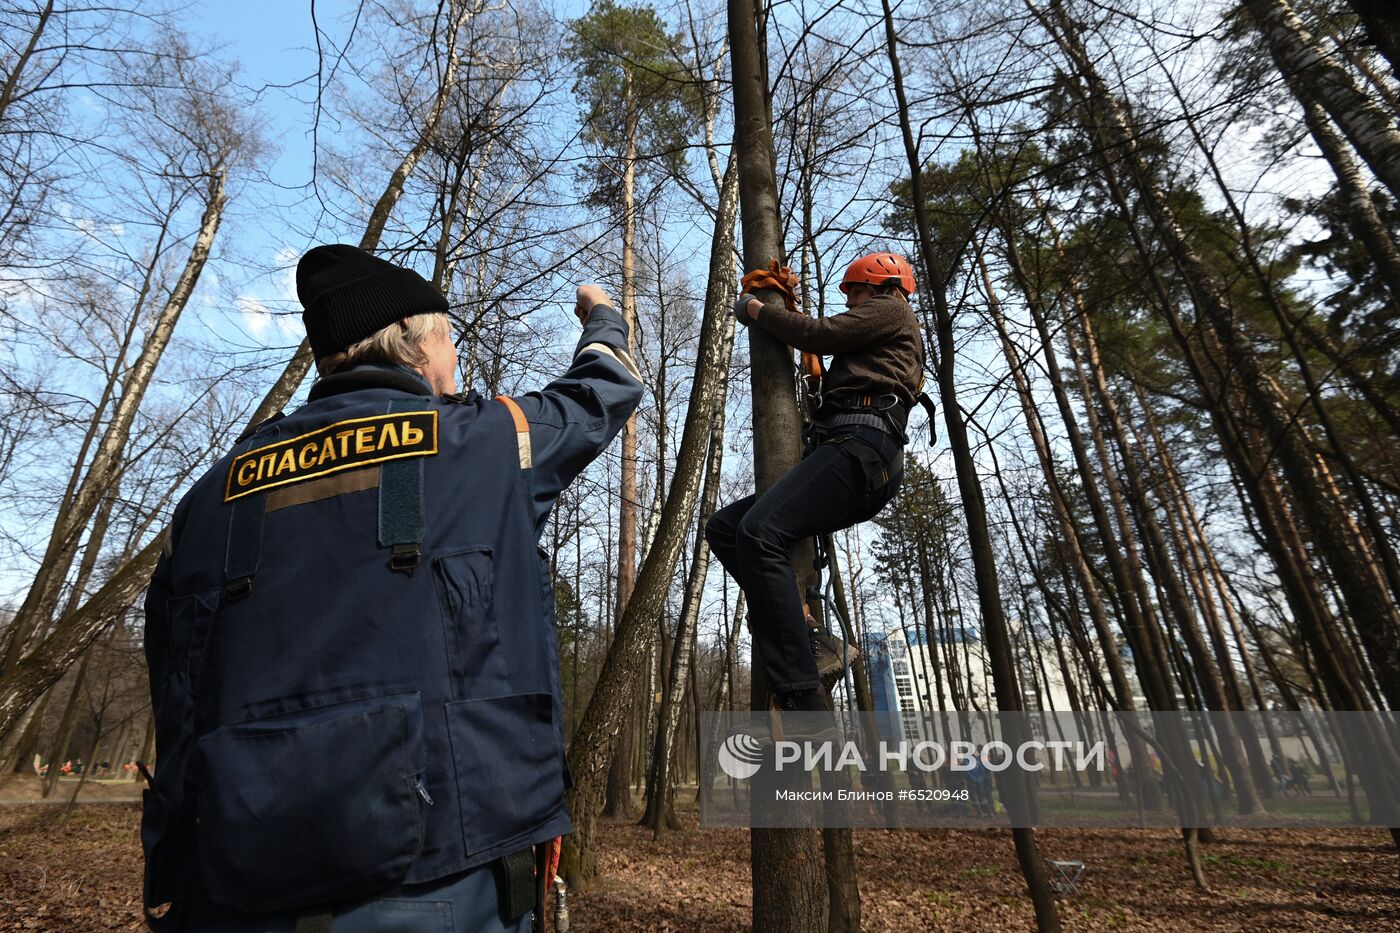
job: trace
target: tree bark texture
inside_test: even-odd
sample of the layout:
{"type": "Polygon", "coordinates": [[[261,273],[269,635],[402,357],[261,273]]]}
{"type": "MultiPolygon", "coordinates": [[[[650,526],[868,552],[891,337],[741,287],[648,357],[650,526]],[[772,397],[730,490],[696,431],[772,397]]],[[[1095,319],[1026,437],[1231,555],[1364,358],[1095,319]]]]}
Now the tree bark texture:
{"type": "Polygon", "coordinates": [[[1374,174],[1396,199],[1400,201],[1400,130],[1396,126],[1394,117],[1359,88],[1345,68],[1315,41],[1287,0],[1245,0],[1245,6],[1277,66],[1303,104],[1316,103],[1327,112],[1374,174]]]}
{"type": "MultiPolygon", "coordinates": [[[[728,18],[735,115],[735,149],[738,163],[743,265],[748,269],[763,268],[772,260],[784,261],[774,164],[774,150],[767,83],[755,19],[759,12],[752,0],[728,0],[728,18]]],[[[752,829],[753,928],[775,932],[819,933],[827,928],[828,899],[820,837],[815,829],[752,829]]],[[[760,328],[749,328],[754,452],[755,491],[761,494],[799,461],[801,429],[791,351],[760,328]]],[[[756,710],[767,709],[768,695],[761,659],[754,657],[751,706],[756,710]]],[[[792,557],[800,587],[804,589],[811,555],[810,545],[803,545],[792,557]]],[[[755,295],[769,304],[782,303],[781,294],[761,289],[755,295]]]]}
{"type": "MultiPolygon", "coordinates": [[[[1159,310],[1183,351],[1196,378],[1213,402],[1210,409],[1226,452],[1253,497],[1261,522],[1284,522],[1291,516],[1282,501],[1269,502],[1266,496],[1268,477],[1266,466],[1250,462],[1224,388],[1214,389],[1223,359],[1228,359],[1239,392],[1250,401],[1251,414],[1263,422],[1270,447],[1297,494],[1296,502],[1333,569],[1354,617],[1380,605],[1381,611],[1356,622],[1375,637],[1396,636],[1387,595],[1358,585],[1363,577],[1335,510],[1339,503],[1317,500],[1322,494],[1310,456],[1250,352],[1241,344],[1216,284],[1175,221],[1164,196],[1137,152],[1136,139],[1122,105],[1111,96],[1061,14],[1059,30],[1030,3],[1026,2],[1074,65],[1079,79],[1069,87],[1086,110],[1106,180],[1142,256],[1150,255],[1138,232],[1118,177],[1121,162],[1150,218],[1191,290],[1191,297],[1203,317],[1216,350],[1211,362],[1204,361],[1177,315],[1175,305],[1152,270],[1147,273],[1160,297],[1159,310]]],[[[1304,634],[1320,646],[1316,656],[1327,668],[1326,678],[1335,697],[1348,696],[1368,706],[1334,702],[1335,709],[1366,709],[1370,704],[1352,688],[1355,681],[1342,671],[1335,626],[1324,621],[1326,601],[1319,592],[1302,589],[1312,577],[1306,550],[1300,543],[1289,547],[1276,529],[1268,537],[1281,581],[1304,634]]],[[[1391,825],[1398,819],[1392,795],[1381,774],[1371,769],[1367,786],[1379,819],[1391,825]]],[[[1380,658],[1371,658],[1381,677],[1392,679],[1389,671],[1381,672],[1380,658]]],[[[1391,749],[1388,737],[1376,735],[1384,750],[1391,749]]]]}
{"type": "MultiPolygon", "coordinates": [[[[939,263],[935,254],[923,185],[923,166],[913,134],[898,53],[897,36],[889,0],[882,0],[888,57],[890,61],[902,136],[909,170],[919,249],[928,284],[925,294],[933,297],[937,340],[937,373],[941,401],[965,516],[984,633],[990,657],[998,710],[1017,713],[1022,707],[1017,686],[1013,654],[1002,604],[994,552],[988,528],[985,502],[957,396],[954,331],[939,263]]],[[[1032,829],[1012,829],[1015,851],[1032,901],[1039,933],[1058,933],[1060,926],[1058,913],[1032,829]]],[[[1032,799],[1033,789],[1023,774],[1010,778],[1019,785],[1003,796],[1021,807],[1032,799]]],[[[1017,743],[1023,739],[1020,728],[1008,729],[1008,742],[1017,743]]]]}
{"type": "MultiPolygon", "coordinates": [[[[566,839],[563,868],[571,887],[587,884],[596,875],[596,863],[591,848],[604,795],[606,774],[613,760],[617,736],[626,726],[636,699],[636,690],[676,564],[685,544],[687,531],[698,500],[711,427],[728,358],[724,337],[728,324],[728,307],[707,303],[701,325],[700,345],[690,394],[688,412],[669,489],[657,523],[657,533],[647,553],[626,608],[617,625],[595,689],[571,742],[568,761],[576,782],[567,797],[575,833],[566,839]]],[[[730,274],[726,260],[722,275],[730,274]]]]}

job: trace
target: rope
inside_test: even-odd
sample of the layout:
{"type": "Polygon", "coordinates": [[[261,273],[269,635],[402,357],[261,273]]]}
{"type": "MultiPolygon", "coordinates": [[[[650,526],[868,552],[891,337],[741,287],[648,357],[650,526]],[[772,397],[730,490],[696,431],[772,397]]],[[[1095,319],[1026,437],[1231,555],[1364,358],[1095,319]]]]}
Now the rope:
{"type": "MultiPolygon", "coordinates": [[[[827,635],[833,637],[830,620],[832,614],[836,615],[841,633],[841,657],[844,667],[841,683],[845,686],[845,702],[856,707],[856,718],[860,715],[853,681],[852,664],[848,659],[849,643],[846,632],[849,624],[834,598],[835,572],[822,573],[830,568],[829,546],[830,535],[818,535],[813,538],[816,551],[814,566],[818,580],[809,586],[808,593],[809,598],[816,599],[826,604],[830,614],[823,612],[823,626],[827,635]],[[823,575],[825,576],[825,591],[822,587],[823,575]]],[[[855,717],[838,717],[842,735],[847,736],[846,722],[855,717]]]]}

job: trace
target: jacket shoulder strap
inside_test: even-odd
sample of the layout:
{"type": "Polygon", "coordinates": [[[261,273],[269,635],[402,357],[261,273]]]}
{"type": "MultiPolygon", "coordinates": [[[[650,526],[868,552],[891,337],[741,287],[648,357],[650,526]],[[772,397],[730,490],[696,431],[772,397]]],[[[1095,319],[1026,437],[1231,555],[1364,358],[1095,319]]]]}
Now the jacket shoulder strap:
{"type": "Polygon", "coordinates": [[[528,422],[520,406],[511,398],[501,395],[494,399],[503,404],[510,413],[515,427],[520,466],[523,471],[532,468],[532,454],[528,422]]]}

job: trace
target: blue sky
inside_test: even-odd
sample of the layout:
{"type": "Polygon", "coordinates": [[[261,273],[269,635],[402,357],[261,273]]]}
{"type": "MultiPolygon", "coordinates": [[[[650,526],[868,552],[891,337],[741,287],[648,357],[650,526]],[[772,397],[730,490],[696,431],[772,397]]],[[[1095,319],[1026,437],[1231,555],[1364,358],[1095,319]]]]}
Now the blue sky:
{"type": "MultiPolygon", "coordinates": [[[[311,0],[288,3],[275,0],[196,0],[177,16],[185,30],[215,46],[220,57],[240,64],[237,97],[255,101],[262,118],[260,128],[270,145],[268,156],[258,167],[266,177],[249,181],[231,203],[226,230],[220,233],[224,251],[234,249],[250,272],[246,281],[219,280],[210,288],[200,285],[205,307],[215,311],[218,304],[245,333],[249,348],[292,346],[301,335],[292,271],[297,256],[318,242],[358,241],[362,228],[344,229],[322,215],[305,187],[311,180],[312,155],[311,134],[316,92],[317,50],[311,0]],[[271,277],[257,273],[275,264],[280,270],[271,277]]],[[[315,0],[315,15],[328,68],[336,45],[342,45],[350,34],[359,0],[315,0]]],[[[577,0],[553,4],[554,15],[562,19],[579,15],[588,5],[577,0]]],[[[224,335],[225,329],[206,316],[206,321],[224,335]]],[[[324,119],[319,132],[325,134],[329,126],[324,119]]]]}

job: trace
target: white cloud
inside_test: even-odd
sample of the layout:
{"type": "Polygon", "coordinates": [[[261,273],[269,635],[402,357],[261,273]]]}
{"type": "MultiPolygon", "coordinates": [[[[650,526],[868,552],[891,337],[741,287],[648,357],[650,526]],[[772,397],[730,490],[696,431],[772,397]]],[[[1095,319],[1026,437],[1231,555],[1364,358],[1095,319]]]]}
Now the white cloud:
{"type": "Polygon", "coordinates": [[[264,304],[256,299],[246,296],[241,296],[236,299],[236,305],[245,330],[255,338],[262,339],[273,322],[274,317],[264,304]]]}
{"type": "Polygon", "coordinates": [[[284,337],[300,341],[306,334],[299,314],[279,314],[274,316],[274,320],[279,331],[284,337]]]}

